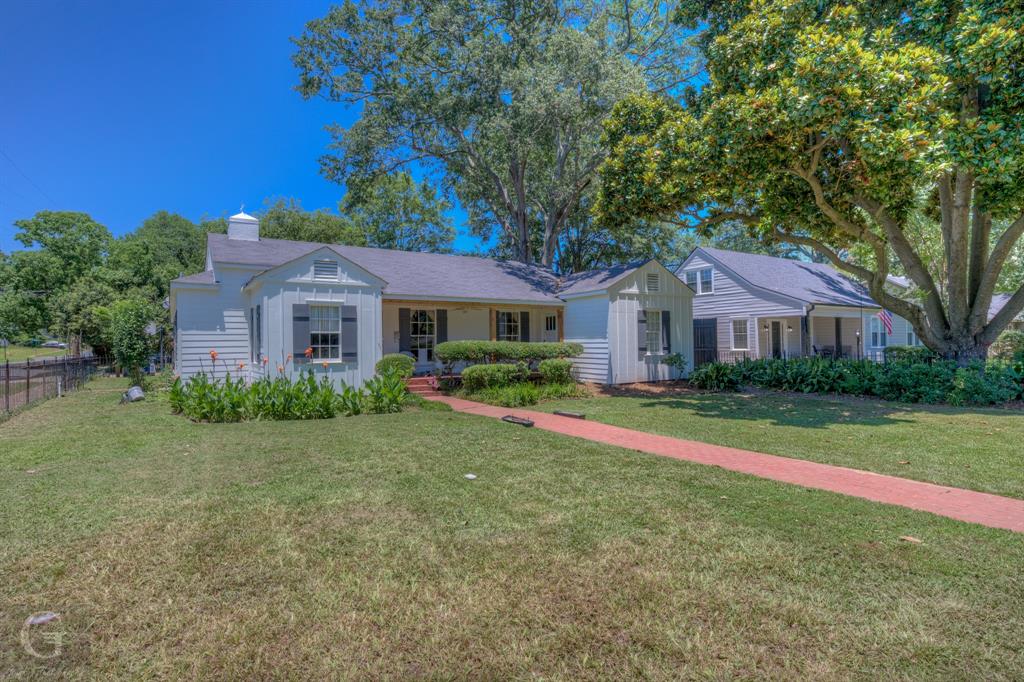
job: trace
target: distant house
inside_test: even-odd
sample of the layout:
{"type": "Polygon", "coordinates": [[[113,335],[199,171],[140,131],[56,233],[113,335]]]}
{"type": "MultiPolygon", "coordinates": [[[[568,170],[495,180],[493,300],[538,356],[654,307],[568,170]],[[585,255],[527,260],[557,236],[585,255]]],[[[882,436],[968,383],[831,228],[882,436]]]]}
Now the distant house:
{"type": "Polygon", "coordinates": [[[541,267],[477,257],[410,252],[260,238],[258,219],[242,213],[231,217],[227,235],[209,234],[205,271],[173,280],[170,287],[170,307],[175,326],[175,370],[186,378],[200,372],[254,377],[276,373],[279,364],[291,375],[308,368],[341,384],[357,385],[373,375],[375,364],[383,354],[402,352],[415,359],[417,372],[432,372],[441,366],[434,355],[435,345],[451,339],[580,342],[585,353],[574,361],[579,379],[604,383],[619,383],[676,378],[677,372],[660,361],[668,353],[681,353],[692,361],[692,290],[656,260],[561,277],[541,267]],[[211,363],[210,350],[217,351],[217,365],[211,363]]]}
{"type": "MultiPolygon", "coordinates": [[[[678,268],[677,273],[696,293],[693,304],[696,365],[715,359],[727,361],[744,358],[818,356],[882,359],[886,346],[894,345],[922,345],[910,324],[893,314],[891,334],[879,314],[882,309],[872,298],[864,286],[827,265],[698,246],[678,268]]],[[[891,285],[905,288],[907,283],[894,279],[891,285]]]]}

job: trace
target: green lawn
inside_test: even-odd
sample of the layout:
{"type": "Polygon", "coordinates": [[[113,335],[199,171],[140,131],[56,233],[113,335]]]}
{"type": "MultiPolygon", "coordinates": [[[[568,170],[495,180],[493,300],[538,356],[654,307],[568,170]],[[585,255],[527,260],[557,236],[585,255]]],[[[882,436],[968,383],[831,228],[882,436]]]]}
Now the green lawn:
{"type": "Polygon", "coordinates": [[[808,397],[774,394],[705,394],[693,392],[667,396],[633,397],[604,397],[543,403],[536,408],[543,411],[564,410],[583,411],[589,419],[654,433],[838,465],[1004,495],[1024,498],[1024,411],[900,405],[881,401],[808,397]]]}
{"type": "MultiPolygon", "coordinates": [[[[67,349],[34,347],[11,345],[6,348],[6,357],[9,362],[23,362],[29,359],[43,358],[66,355],[68,351],[67,349]]],[[[4,357],[4,351],[0,348],[0,362],[2,362],[4,357]]]]}
{"type": "Polygon", "coordinates": [[[170,415],[163,400],[118,406],[122,382],[104,379],[69,397],[48,401],[0,425],[0,671],[12,678],[443,678],[654,679],[752,677],[836,679],[885,677],[1019,679],[1024,675],[1024,536],[528,429],[470,415],[430,411],[307,422],[205,425],[170,415]],[[66,644],[60,657],[43,662],[24,654],[17,637],[27,615],[48,610],[59,611],[66,644]]]}

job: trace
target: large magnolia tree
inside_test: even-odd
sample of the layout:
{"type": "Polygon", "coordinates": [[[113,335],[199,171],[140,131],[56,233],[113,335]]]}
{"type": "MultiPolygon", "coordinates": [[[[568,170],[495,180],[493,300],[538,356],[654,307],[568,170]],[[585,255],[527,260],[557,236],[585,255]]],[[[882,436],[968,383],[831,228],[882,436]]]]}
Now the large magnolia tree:
{"type": "Polygon", "coordinates": [[[765,238],[813,248],[840,269],[864,281],[877,301],[910,322],[927,347],[963,362],[984,355],[989,344],[1024,307],[1024,289],[1018,289],[1000,311],[989,320],[990,303],[1001,273],[1024,231],[1024,5],[1018,0],[908,0],[900,1],[754,0],[748,4],[712,0],[691,4],[680,20],[705,28],[708,83],[686,108],[662,96],[634,97],[620,104],[605,130],[611,154],[602,171],[601,217],[614,222],[628,216],[668,216],[684,225],[707,231],[727,221],[742,221],[765,238]],[[933,246],[915,239],[921,214],[936,216],[941,267],[926,267],[922,253],[933,246]],[[894,264],[915,283],[916,296],[897,297],[884,287],[894,264]]]}
{"type": "Polygon", "coordinates": [[[345,2],[307,25],[293,60],[300,73],[299,91],[306,97],[320,96],[358,109],[358,119],[349,127],[332,126],[333,152],[321,160],[324,175],[358,190],[363,181],[416,163],[437,172],[467,210],[474,226],[497,226],[518,260],[553,265],[559,240],[584,196],[591,191],[606,149],[600,144],[601,124],[619,99],[651,89],[665,91],[681,86],[690,67],[686,28],[671,21],[676,3],[663,0],[382,0],[378,2],[345,2]]]}

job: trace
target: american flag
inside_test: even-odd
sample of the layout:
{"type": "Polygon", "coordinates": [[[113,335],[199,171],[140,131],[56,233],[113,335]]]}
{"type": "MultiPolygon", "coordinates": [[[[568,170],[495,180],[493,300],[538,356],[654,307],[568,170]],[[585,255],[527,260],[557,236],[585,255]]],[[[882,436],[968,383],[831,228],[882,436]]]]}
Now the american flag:
{"type": "Polygon", "coordinates": [[[893,330],[892,323],[892,315],[886,309],[882,309],[877,315],[886,329],[887,330],[887,334],[891,335],[893,330]]]}

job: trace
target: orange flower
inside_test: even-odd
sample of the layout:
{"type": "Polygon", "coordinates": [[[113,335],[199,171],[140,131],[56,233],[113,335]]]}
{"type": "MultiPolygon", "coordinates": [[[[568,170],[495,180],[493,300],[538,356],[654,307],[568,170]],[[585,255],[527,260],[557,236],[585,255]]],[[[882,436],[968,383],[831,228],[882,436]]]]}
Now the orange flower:
{"type": "Polygon", "coordinates": [[[245,368],[245,363],[243,362],[239,362],[238,365],[238,369],[241,370],[245,368]]]}
{"type": "Polygon", "coordinates": [[[325,361],[322,364],[322,365],[324,369],[328,369],[329,363],[325,361]]]}
{"type": "Polygon", "coordinates": [[[307,359],[312,358],[313,352],[313,351],[312,347],[307,347],[307,348],[304,352],[305,355],[307,359]]]}
{"type": "Polygon", "coordinates": [[[262,359],[262,363],[265,367],[269,362],[269,358],[265,357],[262,359]]]}
{"type": "Polygon", "coordinates": [[[218,355],[217,351],[211,349],[209,352],[212,361],[216,362],[218,355]]]}
{"type": "Polygon", "coordinates": [[[289,353],[286,357],[286,362],[292,360],[293,355],[289,353]]]}
{"type": "Polygon", "coordinates": [[[277,365],[277,370],[279,373],[283,373],[284,369],[284,368],[281,364],[277,365]]]}

